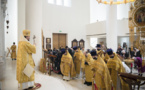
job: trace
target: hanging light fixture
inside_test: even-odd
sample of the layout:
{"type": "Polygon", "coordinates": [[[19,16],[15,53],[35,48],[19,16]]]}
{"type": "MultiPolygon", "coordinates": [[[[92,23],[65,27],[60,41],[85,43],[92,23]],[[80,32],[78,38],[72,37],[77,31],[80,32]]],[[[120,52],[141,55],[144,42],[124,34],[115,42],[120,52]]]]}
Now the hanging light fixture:
{"type": "Polygon", "coordinates": [[[109,1],[105,0],[96,0],[98,3],[107,4],[113,5],[122,4],[130,3],[136,1],[134,0],[124,0],[120,1],[108,0],[109,1]]]}

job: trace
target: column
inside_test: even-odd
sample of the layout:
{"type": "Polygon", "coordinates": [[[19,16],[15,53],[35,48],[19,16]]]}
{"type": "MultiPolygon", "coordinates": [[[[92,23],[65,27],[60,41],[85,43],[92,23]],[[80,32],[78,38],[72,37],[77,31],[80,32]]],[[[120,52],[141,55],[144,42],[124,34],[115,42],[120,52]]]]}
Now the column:
{"type": "Polygon", "coordinates": [[[3,3],[3,7],[2,5],[1,1],[2,3],[2,0],[0,0],[0,61],[4,60],[5,58],[5,49],[4,51],[5,47],[5,38],[4,25],[4,15],[5,17],[4,11],[5,7],[3,3]],[[2,56],[2,57],[1,58],[1,56],[2,56]]]}
{"type": "Polygon", "coordinates": [[[107,10],[106,17],[106,34],[107,32],[106,36],[107,48],[112,48],[115,53],[117,49],[117,5],[107,5],[106,9],[107,7],[106,12],[107,10]]]}
{"type": "Polygon", "coordinates": [[[26,0],[16,0],[19,1],[17,3],[18,7],[17,5],[18,9],[18,16],[17,14],[18,18],[18,42],[20,39],[21,34],[22,36],[22,32],[25,28],[26,30],[26,22],[25,24],[26,20],[25,22],[26,18],[26,14],[25,16],[26,11],[25,4],[26,0]]]}
{"type": "MultiPolygon", "coordinates": [[[[5,57],[5,49],[4,51],[5,47],[5,37],[4,32],[5,34],[4,29],[4,8],[5,10],[4,3],[2,7],[2,5],[1,1],[2,3],[2,0],[0,0],[0,79],[1,81],[4,77],[4,73],[3,75],[4,71],[4,67],[5,63],[4,65],[5,57]],[[2,57],[1,58],[1,56],[2,56],[2,57]]],[[[0,89],[1,89],[1,88],[0,87],[0,89]]]]}

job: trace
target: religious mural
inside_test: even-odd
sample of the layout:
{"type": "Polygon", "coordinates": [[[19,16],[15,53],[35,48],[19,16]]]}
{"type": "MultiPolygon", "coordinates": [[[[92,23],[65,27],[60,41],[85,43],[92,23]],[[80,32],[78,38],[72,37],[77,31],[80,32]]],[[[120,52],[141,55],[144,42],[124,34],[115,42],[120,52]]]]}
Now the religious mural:
{"type": "Polygon", "coordinates": [[[137,11],[135,14],[135,22],[140,26],[141,26],[145,25],[145,7],[143,7],[138,10],[137,11]]]}

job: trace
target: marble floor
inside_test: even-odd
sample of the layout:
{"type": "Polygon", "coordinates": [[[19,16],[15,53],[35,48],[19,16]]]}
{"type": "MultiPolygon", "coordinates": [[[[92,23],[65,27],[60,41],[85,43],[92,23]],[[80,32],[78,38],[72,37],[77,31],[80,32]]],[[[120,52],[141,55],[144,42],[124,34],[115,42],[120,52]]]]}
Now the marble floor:
{"type": "MultiPolygon", "coordinates": [[[[75,80],[71,80],[71,81],[64,81],[62,80],[62,76],[54,73],[53,72],[51,76],[43,74],[37,70],[37,69],[35,74],[35,82],[41,83],[42,87],[39,90],[81,90],[82,89],[82,90],[91,90],[92,88],[91,86],[87,86],[83,84],[83,82],[82,79],[75,79],[75,80]]],[[[0,87],[1,87],[1,90],[21,90],[18,88],[18,84],[16,80],[16,61],[13,61],[9,58],[6,59],[5,63],[3,63],[3,65],[0,65],[0,72],[3,72],[3,75],[2,75],[2,73],[1,73],[0,80],[1,80],[0,83],[2,85],[0,87]],[[3,76],[3,77],[1,77],[1,76],[3,76]],[[1,79],[1,78],[3,78],[3,79],[1,79]]],[[[140,90],[145,90],[145,85],[141,87],[141,89],[140,90]]],[[[137,72],[135,70],[132,71],[137,72]]],[[[144,74],[145,77],[145,74],[144,74]]]]}
{"type": "MultiPolygon", "coordinates": [[[[45,75],[36,70],[35,77],[35,82],[37,82],[41,83],[42,87],[38,90],[82,90],[80,89],[87,90],[91,90],[91,86],[88,86],[84,85],[82,79],[77,79],[69,81],[64,81],[62,80],[62,76],[54,73],[53,72],[51,76],[47,75],[45,75]]],[[[1,81],[2,90],[19,90],[18,88],[18,84],[16,80],[16,61],[13,61],[9,58],[8,57],[5,63],[3,73],[4,71],[3,79],[1,81]]]]}

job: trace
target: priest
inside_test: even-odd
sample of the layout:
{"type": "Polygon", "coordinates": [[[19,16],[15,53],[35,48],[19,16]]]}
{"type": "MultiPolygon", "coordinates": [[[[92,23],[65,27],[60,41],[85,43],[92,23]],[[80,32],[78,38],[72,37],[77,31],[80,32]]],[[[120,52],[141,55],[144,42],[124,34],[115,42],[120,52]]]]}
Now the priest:
{"type": "Polygon", "coordinates": [[[108,49],[107,51],[107,55],[108,54],[110,58],[107,63],[107,66],[109,70],[111,77],[111,78],[113,82],[113,90],[129,90],[129,87],[127,83],[126,83],[121,79],[120,78],[118,75],[120,73],[125,73],[125,68],[124,68],[122,63],[120,59],[118,57],[116,53],[115,52],[114,54],[112,49],[108,49]]]}
{"type": "Polygon", "coordinates": [[[16,60],[16,46],[14,41],[13,44],[10,49],[11,49],[12,53],[11,51],[11,58],[12,60],[16,60]]]}
{"type": "Polygon", "coordinates": [[[96,45],[97,50],[97,54],[101,56],[100,57],[104,60],[104,53],[101,49],[101,45],[99,44],[96,45]]]}
{"type": "Polygon", "coordinates": [[[81,64],[84,58],[83,59],[83,54],[79,47],[74,47],[73,49],[75,50],[74,59],[74,63],[77,76],[79,79],[81,76],[81,65],[83,64],[81,64]]]}
{"type": "Polygon", "coordinates": [[[85,83],[83,83],[89,86],[92,85],[92,80],[93,76],[92,65],[94,60],[93,59],[90,53],[86,53],[85,56],[86,57],[85,60],[85,83]]]}
{"type": "Polygon", "coordinates": [[[76,76],[76,74],[73,61],[72,58],[73,57],[69,54],[68,50],[63,49],[60,51],[64,54],[63,55],[61,59],[61,63],[60,66],[61,72],[63,75],[63,80],[69,81],[70,79],[76,76]]]}
{"type": "Polygon", "coordinates": [[[34,74],[34,70],[33,72],[29,78],[24,72],[23,72],[27,64],[29,64],[33,69],[35,66],[34,61],[32,57],[33,56],[31,55],[36,53],[36,49],[35,45],[30,44],[30,32],[29,30],[25,30],[24,29],[23,34],[20,39],[18,46],[17,62],[17,80],[20,85],[21,90],[23,90],[32,89],[34,85],[34,79],[35,81],[34,74]]]}
{"type": "Polygon", "coordinates": [[[93,77],[93,81],[91,82],[95,83],[93,85],[93,89],[94,87],[95,84],[95,90],[111,90],[112,86],[112,82],[109,71],[106,64],[104,64],[104,62],[100,56],[97,56],[97,54],[96,50],[92,50],[91,53],[92,57],[94,60],[93,64],[92,65],[93,77]]]}

